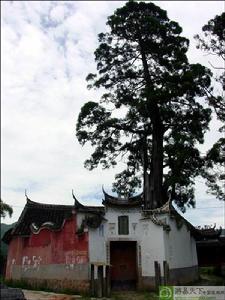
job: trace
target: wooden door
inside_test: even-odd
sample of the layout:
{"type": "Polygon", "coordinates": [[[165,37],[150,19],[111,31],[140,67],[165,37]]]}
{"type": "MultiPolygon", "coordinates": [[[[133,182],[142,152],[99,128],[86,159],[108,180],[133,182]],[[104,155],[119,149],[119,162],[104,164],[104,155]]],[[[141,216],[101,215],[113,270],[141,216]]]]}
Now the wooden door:
{"type": "Polygon", "coordinates": [[[136,269],[136,242],[130,241],[114,241],[110,243],[110,253],[111,275],[111,285],[114,290],[126,290],[135,289],[136,287],[137,272],[136,269]]]}

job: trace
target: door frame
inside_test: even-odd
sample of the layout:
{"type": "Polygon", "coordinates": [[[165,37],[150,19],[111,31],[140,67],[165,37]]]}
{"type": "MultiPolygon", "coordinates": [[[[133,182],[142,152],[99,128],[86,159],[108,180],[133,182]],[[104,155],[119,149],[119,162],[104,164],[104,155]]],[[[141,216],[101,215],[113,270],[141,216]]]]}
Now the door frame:
{"type": "MultiPolygon", "coordinates": [[[[110,238],[112,239],[108,239],[107,244],[107,254],[108,262],[110,265],[111,267],[111,247],[112,243],[120,242],[123,243],[123,242],[126,243],[132,242],[135,243],[135,250],[136,264],[135,266],[136,276],[135,280],[136,284],[136,289],[138,288],[139,282],[140,271],[141,259],[139,247],[140,247],[140,242],[135,239],[127,238],[110,238]]],[[[112,287],[112,280],[110,277],[110,283],[112,287]]]]}

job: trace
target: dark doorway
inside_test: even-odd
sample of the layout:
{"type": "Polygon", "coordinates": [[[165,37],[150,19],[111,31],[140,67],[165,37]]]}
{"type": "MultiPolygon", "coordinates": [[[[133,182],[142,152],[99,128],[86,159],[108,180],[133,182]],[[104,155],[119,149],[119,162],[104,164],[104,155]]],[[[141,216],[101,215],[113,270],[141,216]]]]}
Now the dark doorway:
{"type": "Polygon", "coordinates": [[[111,286],[113,290],[135,290],[136,288],[137,275],[136,264],[136,242],[132,241],[111,241],[110,244],[110,253],[111,275],[111,286]]]}

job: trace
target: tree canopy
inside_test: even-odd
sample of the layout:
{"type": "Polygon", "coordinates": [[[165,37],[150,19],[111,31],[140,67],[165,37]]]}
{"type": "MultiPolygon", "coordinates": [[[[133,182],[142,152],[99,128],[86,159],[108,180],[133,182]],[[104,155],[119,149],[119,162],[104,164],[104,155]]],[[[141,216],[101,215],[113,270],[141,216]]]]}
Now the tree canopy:
{"type": "MultiPolygon", "coordinates": [[[[220,73],[220,75],[215,75],[215,80],[220,84],[221,88],[221,95],[212,90],[207,89],[208,101],[211,106],[214,110],[218,119],[223,123],[222,128],[221,126],[220,131],[225,133],[225,99],[224,95],[225,85],[225,13],[220,14],[222,15],[218,15],[214,18],[208,21],[208,23],[202,27],[203,36],[195,35],[198,42],[197,48],[199,48],[203,51],[209,54],[214,55],[221,59],[221,65],[215,66],[210,63],[213,68],[215,73],[220,73]]],[[[213,194],[219,199],[225,201],[225,142],[225,138],[221,137],[213,146],[208,152],[206,156],[205,163],[206,161],[205,168],[203,175],[206,179],[206,182],[209,188],[209,191],[213,194]]]]}
{"type": "Polygon", "coordinates": [[[12,207],[4,202],[2,201],[4,200],[0,199],[0,216],[1,218],[5,218],[6,214],[8,214],[11,218],[12,212],[13,214],[13,210],[12,207]]]}
{"type": "Polygon", "coordinates": [[[90,101],[84,104],[77,119],[76,134],[79,142],[83,145],[89,142],[95,148],[90,158],[85,161],[85,167],[91,170],[101,164],[104,169],[116,165],[121,156],[126,164],[125,170],[116,176],[116,181],[113,186],[115,191],[124,196],[135,192],[135,188],[143,186],[145,209],[158,207],[171,197],[181,209],[185,210],[185,205],[194,205],[194,178],[199,175],[204,164],[196,145],[204,142],[204,134],[207,129],[210,120],[211,110],[203,106],[201,98],[205,96],[205,90],[210,88],[211,71],[200,64],[190,64],[186,55],[190,41],[181,36],[182,30],[178,23],[169,19],[166,12],[152,3],[137,2],[129,1],[121,8],[117,9],[113,15],[109,17],[107,22],[108,28],[107,32],[99,34],[99,45],[95,52],[95,59],[97,66],[97,74],[88,74],[87,79],[89,88],[102,88],[106,90],[99,101],[90,101]]]}

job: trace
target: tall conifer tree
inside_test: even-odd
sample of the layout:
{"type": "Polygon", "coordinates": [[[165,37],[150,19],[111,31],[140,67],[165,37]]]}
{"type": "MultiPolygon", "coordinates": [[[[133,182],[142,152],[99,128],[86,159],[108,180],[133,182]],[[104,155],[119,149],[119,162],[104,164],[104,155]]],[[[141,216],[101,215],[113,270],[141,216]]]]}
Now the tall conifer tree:
{"type": "Polygon", "coordinates": [[[89,88],[102,88],[106,91],[101,98],[100,102],[91,101],[84,104],[79,115],[76,129],[77,138],[82,145],[88,142],[94,147],[94,151],[90,159],[86,160],[85,166],[91,170],[100,164],[105,168],[109,168],[117,163],[119,156],[122,156],[126,163],[126,169],[115,177],[114,190],[123,195],[131,194],[143,183],[145,209],[157,208],[167,201],[169,196],[185,211],[185,204],[194,206],[194,179],[199,173],[204,163],[196,146],[197,143],[203,143],[204,134],[208,127],[211,111],[202,105],[201,97],[205,97],[205,89],[210,87],[210,71],[201,65],[189,63],[186,54],[188,50],[189,41],[181,35],[182,30],[178,23],[170,20],[166,12],[152,3],[130,1],[108,18],[108,31],[99,35],[99,45],[95,52],[95,60],[97,64],[97,74],[88,74],[89,88]]]}

